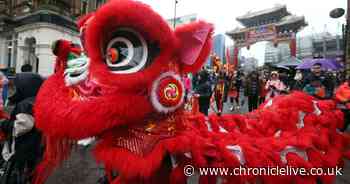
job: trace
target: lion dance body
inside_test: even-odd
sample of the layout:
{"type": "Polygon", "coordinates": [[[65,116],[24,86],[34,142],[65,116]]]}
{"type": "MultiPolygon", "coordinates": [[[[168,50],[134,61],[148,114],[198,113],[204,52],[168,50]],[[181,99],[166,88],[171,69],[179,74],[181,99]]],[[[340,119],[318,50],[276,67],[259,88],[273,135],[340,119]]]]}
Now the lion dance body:
{"type": "MultiPolygon", "coordinates": [[[[57,56],[55,73],[45,81],[38,95],[34,110],[37,126],[44,134],[46,141],[46,149],[44,159],[38,167],[34,183],[42,184],[49,175],[68,155],[74,141],[95,136],[98,142],[94,151],[95,159],[104,165],[107,173],[113,171],[118,173],[117,177],[109,176],[110,184],[133,184],[137,183],[152,184],[185,184],[188,178],[184,172],[184,166],[192,165],[195,169],[209,167],[215,168],[258,167],[300,167],[308,169],[315,167],[324,169],[343,166],[343,158],[349,156],[347,136],[336,129],[342,126],[344,120],[342,112],[337,109],[335,100],[319,101],[301,92],[295,92],[289,95],[277,97],[269,101],[254,112],[240,115],[205,116],[201,114],[188,114],[183,109],[184,88],[181,75],[199,70],[206,60],[211,48],[212,25],[202,21],[192,23],[172,30],[164,20],[149,7],[141,3],[129,0],[111,0],[95,12],[81,19],[78,24],[81,31],[83,48],[86,56],[80,54],[69,41],[61,40],[55,43],[54,52],[57,56]]],[[[223,183],[242,184],[259,182],[269,184],[316,183],[317,179],[325,183],[333,183],[335,175],[309,176],[295,175],[291,176],[245,175],[200,175],[198,181],[202,184],[216,183],[218,179],[223,183]]]]}

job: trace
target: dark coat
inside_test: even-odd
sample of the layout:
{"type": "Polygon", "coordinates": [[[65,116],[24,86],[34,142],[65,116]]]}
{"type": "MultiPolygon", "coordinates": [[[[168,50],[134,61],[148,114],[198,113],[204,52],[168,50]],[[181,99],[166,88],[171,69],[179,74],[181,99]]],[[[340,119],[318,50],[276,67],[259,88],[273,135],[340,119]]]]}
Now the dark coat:
{"type": "Polygon", "coordinates": [[[212,94],[212,85],[210,79],[209,73],[205,71],[201,71],[199,74],[199,78],[197,84],[194,89],[196,93],[200,95],[200,97],[203,97],[210,98],[212,94]]]}
{"type": "Polygon", "coordinates": [[[244,90],[245,97],[246,96],[259,96],[261,92],[261,81],[258,79],[248,78],[245,83],[244,90]],[[256,89],[254,92],[252,86],[254,82],[257,86],[256,85],[256,89]]]}
{"type": "Polygon", "coordinates": [[[335,83],[333,79],[330,76],[323,73],[319,76],[317,76],[312,73],[305,77],[304,82],[302,87],[304,88],[306,85],[311,84],[312,81],[320,81],[323,86],[325,87],[326,91],[326,97],[327,99],[332,98],[334,89],[335,87],[335,83]]]}
{"type": "MultiPolygon", "coordinates": [[[[31,178],[23,172],[25,171],[31,173],[42,157],[43,149],[41,142],[41,135],[39,131],[34,127],[24,134],[20,136],[15,138],[15,152],[8,161],[3,161],[2,168],[5,174],[0,177],[0,184],[21,184],[25,182],[31,178]]],[[[35,99],[35,97],[43,81],[39,75],[30,73],[20,73],[22,74],[17,74],[14,83],[16,87],[16,92],[10,99],[10,103],[13,103],[15,106],[12,112],[9,120],[2,121],[0,124],[1,131],[5,133],[8,143],[12,145],[13,135],[12,135],[17,114],[33,115],[33,106],[35,99]]]]}

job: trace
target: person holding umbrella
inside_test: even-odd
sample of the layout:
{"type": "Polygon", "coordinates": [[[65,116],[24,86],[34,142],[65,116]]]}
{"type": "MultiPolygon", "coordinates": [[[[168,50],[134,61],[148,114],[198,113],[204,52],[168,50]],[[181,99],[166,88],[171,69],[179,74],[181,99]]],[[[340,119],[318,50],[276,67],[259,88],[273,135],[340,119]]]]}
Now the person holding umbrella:
{"type": "Polygon", "coordinates": [[[274,97],[279,95],[287,90],[287,88],[285,84],[281,81],[279,77],[279,73],[277,71],[273,71],[272,73],[271,71],[270,81],[269,79],[265,85],[265,89],[269,91],[268,92],[265,100],[268,100],[274,97]]]}
{"type": "Polygon", "coordinates": [[[324,98],[327,99],[328,99],[332,98],[333,94],[334,88],[335,87],[331,78],[322,71],[322,64],[320,63],[315,63],[311,68],[311,73],[307,76],[306,76],[304,81],[303,88],[304,88],[309,85],[309,86],[316,82],[314,81],[320,82],[322,86],[321,87],[325,89],[325,94],[324,98]]]}

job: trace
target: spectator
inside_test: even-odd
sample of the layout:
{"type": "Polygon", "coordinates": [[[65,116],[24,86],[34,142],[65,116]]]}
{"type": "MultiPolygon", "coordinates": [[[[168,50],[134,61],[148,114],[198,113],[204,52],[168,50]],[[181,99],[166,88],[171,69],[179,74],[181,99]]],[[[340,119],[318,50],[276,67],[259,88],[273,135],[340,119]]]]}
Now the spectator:
{"type": "Polygon", "coordinates": [[[189,93],[191,92],[192,88],[192,84],[191,80],[188,75],[189,74],[185,74],[183,78],[185,92],[185,96],[184,100],[185,98],[185,103],[187,103],[189,93]]]}
{"type": "Polygon", "coordinates": [[[238,110],[240,109],[240,105],[239,100],[240,95],[241,81],[240,77],[237,72],[233,73],[233,71],[229,77],[229,92],[228,97],[229,95],[229,100],[232,106],[231,106],[230,110],[233,111],[236,106],[237,111],[238,110]],[[234,103],[235,101],[236,105],[234,107],[234,103]]]}
{"type": "Polygon", "coordinates": [[[320,63],[316,63],[312,66],[311,70],[311,74],[310,74],[306,77],[304,81],[303,88],[310,84],[314,81],[320,81],[321,85],[324,86],[325,90],[325,98],[328,99],[332,98],[333,94],[334,86],[335,88],[334,83],[332,78],[324,72],[322,70],[322,64],[320,63]]]}
{"type": "Polygon", "coordinates": [[[288,73],[284,71],[283,70],[280,74],[279,72],[279,77],[280,81],[284,82],[283,83],[286,87],[287,89],[290,85],[290,83],[288,73]]]}
{"type": "Polygon", "coordinates": [[[350,77],[348,80],[337,88],[336,91],[335,99],[336,99],[338,103],[337,105],[340,110],[344,113],[344,125],[340,130],[340,131],[345,132],[347,129],[350,123],[350,109],[349,111],[350,103],[349,99],[350,85],[350,77]]]}
{"type": "Polygon", "coordinates": [[[265,100],[269,100],[269,99],[274,97],[280,95],[281,93],[286,91],[286,87],[284,83],[279,79],[279,75],[277,71],[273,71],[272,73],[271,71],[271,76],[270,80],[268,80],[265,86],[265,89],[269,91],[268,92],[265,100]]]}
{"type": "Polygon", "coordinates": [[[252,110],[257,109],[258,105],[259,96],[260,92],[260,83],[258,74],[256,72],[252,72],[246,81],[245,86],[245,96],[248,97],[248,104],[249,112],[254,111],[252,110]]]}
{"type": "Polygon", "coordinates": [[[8,100],[16,106],[12,112],[9,120],[2,121],[0,124],[0,129],[5,135],[6,140],[3,146],[2,155],[3,161],[4,159],[3,170],[4,174],[1,176],[0,181],[1,181],[7,184],[22,184],[30,182],[31,176],[42,155],[41,135],[34,125],[34,121],[32,108],[35,100],[35,97],[43,81],[39,75],[31,73],[21,73],[16,75],[14,82],[16,89],[15,94],[8,100]]]}
{"type": "Polygon", "coordinates": [[[265,100],[266,96],[268,92],[267,88],[266,90],[265,87],[265,86],[268,80],[268,78],[264,73],[260,79],[259,78],[260,82],[260,85],[261,83],[260,88],[259,103],[260,104],[262,104],[265,100]]]}
{"type": "Polygon", "coordinates": [[[225,73],[223,70],[219,72],[214,90],[214,94],[217,110],[218,110],[217,112],[218,116],[219,114],[220,116],[223,111],[223,104],[225,100],[226,94],[225,96],[227,90],[226,89],[227,84],[225,74],[225,73]]]}
{"type": "Polygon", "coordinates": [[[303,75],[301,71],[299,70],[297,70],[294,78],[294,82],[293,85],[292,90],[302,90],[303,88],[303,75]]]}
{"type": "Polygon", "coordinates": [[[338,86],[344,83],[345,81],[346,83],[346,80],[345,71],[338,71],[336,76],[337,78],[337,84],[338,86]]]}
{"type": "Polygon", "coordinates": [[[21,72],[32,72],[33,68],[30,64],[24,64],[21,68],[21,72]]]}
{"type": "Polygon", "coordinates": [[[318,80],[314,80],[312,81],[311,82],[311,83],[306,85],[303,90],[304,91],[310,95],[311,95],[317,98],[321,99],[325,98],[326,93],[325,91],[325,87],[320,83],[322,82],[318,80]]]}
{"type": "Polygon", "coordinates": [[[3,109],[3,107],[5,104],[7,97],[7,90],[8,80],[6,76],[5,77],[4,73],[0,72],[0,96],[1,94],[0,101],[0,109],[3,109]]]}
{"type": "Polygon", "coordinates": [[[206,115],[208,115],[208,112],[210,104],[210,100],[212,93],[211,83],[209,79],[209,73],[204,68],[198,75],[197,81],[198,80],[197,86],[195,86],[195,92],[199,98],[199,111],[206,115]]]}

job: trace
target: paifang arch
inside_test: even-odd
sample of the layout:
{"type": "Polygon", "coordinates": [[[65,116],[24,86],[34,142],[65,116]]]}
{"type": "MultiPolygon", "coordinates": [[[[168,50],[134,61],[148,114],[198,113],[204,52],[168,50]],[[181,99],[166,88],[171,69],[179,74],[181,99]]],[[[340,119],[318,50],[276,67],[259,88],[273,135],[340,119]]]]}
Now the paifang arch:
{"type": "Polygon", "coordinates": [[[285,5],[277,5],[272,8],[254,12],[249,12],[242,16],[236,18],[237,21],[241,23],[244,27],[242,28],[236,28],[226,33],[230,38],[234,40],[233,62],[232,64],[234,69],[238,63],[238,57],[240,49],[244,47],[250,48],[250,46],[258,42],[265,41],[269,41],[273,42],[276,48],[280,42],[289,42],[292,57],[295,57],[297,48],[296,41],[296,34],[303,28],[308,25],[306,21],[304,16],[297,16],[290,13],[285,5]]]}

